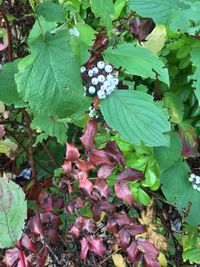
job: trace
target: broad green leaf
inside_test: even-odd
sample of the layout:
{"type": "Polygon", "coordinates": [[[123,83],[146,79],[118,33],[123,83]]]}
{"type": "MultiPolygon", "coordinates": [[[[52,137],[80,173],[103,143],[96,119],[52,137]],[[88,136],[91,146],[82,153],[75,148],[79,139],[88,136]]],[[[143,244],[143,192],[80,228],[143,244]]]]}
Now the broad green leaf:
{"type": "Polygon", "coordinates": [[[41,3],[36,9],[38,15],[43,16],[47,21],[58,22],[64,22],[65,20],[65,14],[64,10],[59,4],[51,2],[43,2],[45,3],[41,3]]]}
{"type": "Polygon", "coordinates": [[[80,108],[84,92],[81,81],[79,64],[76,58],[73,54],[68,39],[67,41],[68,33],[64,30],[62,31],[58,31],[54,34],[47,33],[44,40],[41,35],[37,40],[31,44],[31,55],[28,56],[21,60],[18,66],[19,72],[16,76],[17,87],[20,94],[24,100],[29,102],[30,107],[37,111],[38,110],[47,115],[55,115],[59,117],[66,117],[72,115],[80,108]]]}
{"type": "Polygon", "coordinates": [[[145,78],[149,78],[156,79],[156,71],[158,74],[158,78],[169,86],[169,79],[168,72],[163,63],[159,58],[151,53],[148,49],[140,47],[141,46],[134,47],[132,44],[128,43],[124,43],[126,44],[121,44],[116,47],[118,48],[112,49],[114,48],[110,47],[104,52],[104,56],[105,60],[111,63],[117,68],[122,67],[129,74],[136,75],[145,78]]]}
{"type": "Polygon", "coordinates": [[[52,116],[48,116],[44,113],[40,113],[35,115],[31,125],[32,128],[37,130],[37,132],[42,132],[46,135],[45,136],[49,135],[48,136],[56,137],[59,143],[63,144],[66,142],[67,138],[67,131],[68,129],[66,125],[62,122],[57,121],[57,119],[56,118],[52,116]]]}
{"type": "Polygon", "coordinates": [[[195,93],[196,94],[199,104],[200,102],[200,46],[198,47],[196,47],[192,48],[191,53],[192,64],[196,67],[196,70],[193,77],[194,82],[193,85],[196,88],[195,93]]]}
{"type": "Polygon", "coordinates": [[[171,121],[175,123],[180,124],[182,122],[184,114],[184,107],[183,103],[180,98],[178,98],[176,94],[170,92],[166,92],[168,93],[165,93],[164,101],[164,105],[168,108],[169,114],[170,118],[171,116],[171,121]]]}
{"type": "Polygon", "coordinates": [[[154,148],[154,151],[155,157],[157,161],[161,171],[162,172],[166,170],[172,166],[181,156],[182,144],[181,140],[178,134],[176,133],[171,133],[170,136],[170,146],[168,147],[162,147],[154,148]]]}
{"type": "Polygon", "coordinates": [[[24,106],[24,102],[22,100],[19,95],[16,87],[16,83],[14,77],[15,73],[17,73],[17,61],[13,61],[15,62],[5,64],[2,71],[0,71],[0,101],[4,102],[5,104],[10,105],[12,104],[18,106],[24,106]]]}
{"type": "Polygon", "coordinates": [[[7,248],[15,246],[17,240],[21,238],[23,227],[24,229],[24,224],[27,214],[27,203],[25,199],[25,195],[21,188],[18,185],[11,181],[7,181],[4,177],[0,177],[0,248],[7,248]]]}
{"type": "Polygon", "coordinates": [[[166,27],[163,25],[157,25],[154,29],[147,37],[145,42],[142,42],[142,46],[148,49],[154,54],[158,54],[164,46],[166,40],[167,34],[166,27]]]}
{"type": "Polygon", "coordinates": [[[189,214],[186,218],[186,221],[190,224],[194,225],[198,225],[200,221],[200,194],[197,190],[193,189],[192,184],[188,179],[190,170],[186,162],[183,162],[181,159],[178,161],[161,175],[162,190],[165,196],[169,202],[176,205],[178,210],[181,215],[183,214],[183,209],[189,210],[189,214]]]}
{"type": "Polygon", "coordinates": [[[112,20],[114,19],[115,15],[115,11],[113,3],[113,0],[106,0],[106,2],[105,4],[105,0],[90,0],[91,6],[91,8],[93,12],[97,18],[100,17],[100,20],[102,25],[107,27],[108,30],[112,29],[112,20]]]}
{"type": "Polygon", "coordinates": [[[189,260],[191,264],[192,263],[200,264],[200,249],[198,244],[196,248],[192,248],[188,249],[187,250],[183,252],[183,258],[185,261],[189,260]]]}
{"type": "Polygon", "coordinates": [[[76,24],[75,25],[75,26],[79,33],[80,34],[78,40],[79,38],[79,41],[84,43],[88,45],[88,46],[92,46],[94,39],[95,35],[95,31],[92,27],[85,23],[78,23],[76,24]]]}
{"type": "Polygon", "coordinates": [[[120,15],[123,9],[126,5],[128,2],[128,0],[116,0],[116,2],[114,4],[115,14],[115,18],[118,18],[120,15]]]}
{"type": "Polygon", "coordinates": [[[146,205],[146,206],[150,204],[151,203],[151,199],[147,193],[143,190],[140,188],[138,188],[138,192],[137,195],[138,201],[144,205],[146,205]]]}
{"type": "Polygon", "coordinates": [[[170,131],[170,127],[167,114],[157,105],[153,101],[152,97],[149,95],[144,93],[131,90],[116,90],[112,95],[101,102],[101,110],[105,120],[111,128],[118,131],[122,139],[129,142],[134,144],[139,145],[143,142],[149,146],[162,146],[168,145],[168,137],[163,134],[170,131]]]}

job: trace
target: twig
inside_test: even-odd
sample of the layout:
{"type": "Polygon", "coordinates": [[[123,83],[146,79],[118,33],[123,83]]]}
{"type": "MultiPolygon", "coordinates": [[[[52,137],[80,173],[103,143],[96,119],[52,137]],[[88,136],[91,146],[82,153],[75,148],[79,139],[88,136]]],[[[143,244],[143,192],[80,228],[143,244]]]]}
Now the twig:
{"type": "Polygon", "coordinates": [[[105,262],[111,257],[115,254],[121,250],[121,248],[119,248],[119,249],[115,251],[107,257],[102,261],[100,262],[100,266],[105,262]]]}
{"type": "Polygon", "coordinates": [[[56,161],[52,153],[44,141],[42,141],[41,144],[49,157],[53,164],[55,168],[59,167],[59,165],[56,161]]]}
{"type": "Polygon", "coordinates": [[[8,60],[10,63],[13,59],[12,52],[12,46],[11,31],[10,26],[6,15],[2,9],[3,8],[0,8],[0,12],[5,22],[5,27],[7,32],[8,44],[8,60]]]}

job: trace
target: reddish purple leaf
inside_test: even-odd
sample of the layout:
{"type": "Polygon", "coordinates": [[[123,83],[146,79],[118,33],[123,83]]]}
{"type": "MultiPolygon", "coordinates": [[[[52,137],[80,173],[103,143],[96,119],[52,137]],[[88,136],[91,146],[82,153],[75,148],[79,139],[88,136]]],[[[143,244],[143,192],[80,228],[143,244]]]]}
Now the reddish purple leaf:
{"type": "Polygon", "coordinates": [[[152,258],[145,254],[144,257],[144,267],[161,267],[161,266],[157,260],[156,259],[152,259],[152,258]]]}
{"type": "Polygon", "coordinates": [[[88,161],[82,160],[80,158],[77,164],[78,169],[82,170],[80,171],[85,171],[86,172],[90,170],[95,168],[95,166],[88,161]]]}
{"type": "Polygon", "coordinates": [[[102,165],[99,169],[97,173],[97,176],[100,178],[104,178],[104,179],[111,175],[113,170],[115,167],[116,166],[106,165],[102,165]]]}
{"type": "Polygon", "coordinates": [[[31,232],[32,233],[39,235],[42,234],[42,229],[39,222],[38,221],[37,217],[35,216],[31,218],[30,218],[27,225],[27,230],[28,228],[31,232]]]}
{"type": "Polygon", "coordinates": [[[58,233],[57,229],[49,227],[45,229],[45,236],[49,237],[54,243],[58,241],[59,237],[58,239],[58,233]]]}
{"type": "Polygon", "coordinates": [[[73,144],[66,143],[66,155],[65,159],[68,161],[70,161],[74,162],[78,161],[78,160],[80,156],[79,152],[75,145],[73,144]]]}
{"type": "Polygon", "coordinates": [[[89,244],[89,250],[93,252],[97,255],[101,257],[106,253],[106,249],[101,240],[97,238],[95,238],[91,235],[87,237],[87,240],[89,244]]]}
{"type": "Polygon", "coordinates": [[[133,263],[134,263],[138,262],[136,260],[139,252],[136,244],[134,240],[133,240],[130,245],[126,250],[128,255],[128,259],[133,263]]]}
{"type": "Polygon", "coordinates": [[[78,228],[75,226],[71,226],[73,227],[69,230],[69,234],[70,233],[75,237],[79,237],[80,236],[80,232],[78,228]]]}
{"type": "Polygon", "coordinates": [[[2,138],[5,134],[6,133],[4,129],[4,126],[2,125],[0,125],[0,139],[2,139],[2,138]]]}
{"type": "Polygon", "coordinates": [[[53,207],[55,208],[59,208],[60,209],[64,207],[64,199],[60,197],[56,196],[52,196],[53,207]]]}
{"type": "Polygon", "coordinates": [[[51,212],[53,211],[52,200],[51,196],[48,195],[47,192],[41,192],[39,196],[39,201],[41,206],[44,210],[46,212],[51,212]]]}
{"type": "Polygon", "coordinates": [[[120,227],[121,226],[126,225],[130,225],[132,223],[132,219],[126,214],[115,213],[113,217],[120,227]]]}
{"type": "Polygon", "coordinates": [[[3,261],[6,265],[10,267],[11,266],[13,266],[15,262],[19,259],[20,255],[20,250],[16,247],[11,249],[6,250],[6,253],[4,258],[3,261]]]}
{"type": "Polygon", "coordinates": [[[43,251],[42,250],[41,254],[38,255],[37,260],[36,267],[44,267],[46,262],[47,257],[49,253],[49,251],[47,247],[45,247],[43,251]]]}
{"type": "Polygon", "coordinates": [[[36,248],[34,244],[27,234],[23,234],[22,241],[22,243],[23,247],[24,247],[30,251],[34,253],[38,252],[37,251],[36,248]]]}
{"type": "Polygon", "coordinates": [[[133,202],[133,196],[128,186],[125,182],[116,182],[114,186],[116,196],[120,199],[124,200],[126,202],[131,206],[133,202]]]}
{"type": "Polygon", "coordinates": [[[125,181],[123,182],[128,181],[138,181],[142,180],[144,176],[142,172],[131,168],[129,167],[127,168],[125,168],[122,172],[118,174],[117,179],[117,181],[125,181]]]}
{"type": "Polygon", "coordinates": [[[121,249],[125,249],[129,246],[130,240],[130,235],[128,231],[127,232],[125,228],[122,228],[119,232],[120,246],[123,248],[121,249]]]}
{"type": "Polygon", "coordinates": [[[79,184],[80,188],[82,188],[90,195],[92,191],[94,188],[93,184],[91,182],[88,178],[88,176],[86,172],[82,172],[80,173],[79,174],[79,184]]]}
{"type": "Polygon", "coordinates": [[[108,198],[107,197],[109,196],[110,192],[110,190],[105,180],[103,179],[97,179],[95,182],[94,188],[95,188],[100,192],[101,196],[102,197],[108,198]]]}
{"type": "Polygon", "coordinates": [[[115,234],[118,233],[117,224],[116,220],[112,218],[109,218],[107,223],[106,228],[109,232],[110,231],[115,234]]]}
{"type": "Polygon", "coordinates": [[[137,242],[138,246],[144,254],[146,254],[153,259],[156,259],[159,253],[158,252],[158,251],[149,240],[144,239],[140,238],[138,238],[137,242]]]}
{"type": "Polygon", "coordinates": [[[145,41],[145,39],[153,30],[155,26],[155,24],[152,19],[146,19],[141,22],[141,21],[137,16],[135,19],[129,22],[130,28],[130,30],[133,36],[137,38],[139,42],[145,41]]]}
{"type": "Polygon", "coordinates": [[[63,169],[66,174],[70,173],[72,170],[72,162],[70,161],[64,160],[64,162],[62,166],[63,169]]]}
{"type": "Polygon", "coordinates": [[[105,151],[106,153],[110,158],[112,162],[115,162],[122,165],[123,167],[125,163],[125,159],[122,154],[122,153],[117,144],[115,141],[111,141],[107,143],[105,147],[105,151]]]}
{"type": "Polygon", "coordinates": [[[85,260],[87,257],[88,252],[89,248],[89,244],[86,238],[82,238],[81,242],[80,240],[81,248],[80,256],[82,260],[85,260]]]}
{"type": "Polygon", "coordinates": [[[104,150],[100,150],[96,148],[93,147],[88,153],[89,159],[92,164],[97,165],[104,164],[108,165],[113,166],[113,163],[112,163],[107,155],[104,150]]]}
{"type": "Polygon", "coordinates": [[[54,229],[57,229],[61,224],[60,216],[56,215],[51,212],[45,212],[47,213],[43,213],[40,215],[42,223],[47,224],[51,224],[54,229]]]}
{"type": "Polygon", "coordinates": [[[125,228],[127,232],[132,236],[136,236],[136,235],[144,233],[146,230],[144,226],[140,224],[134,223],[131,224],[124,227],[124,230],[125,228]]]}
{"type": "Polygon", "coordinates": [[[112,204],[107,201],[103,201],[101,200],[97,202],[93,205],[92,209],[93,211],[94,220],[97,221],[101,218],[100,217],[102,211],[106,211],[110,213],[114,212],[116,208],[115,205],[112,204]]]}
{"type": "Polygon", "coordinates": [[[80,138],[81,141],[87,151],[89,151],[92,147],[93,149],[94,143],[94,137],[96,134],[97,122],[93,120],[92,120],[88,121],[88,122],[86,126],[86,129],[84,133],[80,138]]]}

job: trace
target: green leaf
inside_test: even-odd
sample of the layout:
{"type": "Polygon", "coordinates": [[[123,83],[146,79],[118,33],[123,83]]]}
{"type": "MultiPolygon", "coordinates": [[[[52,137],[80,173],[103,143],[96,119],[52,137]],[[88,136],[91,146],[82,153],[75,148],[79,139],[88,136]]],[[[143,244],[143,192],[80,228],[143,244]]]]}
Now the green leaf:
{"type": "Polygon", "coordinates": [[[137,197],[138,197],[138,201],[144,205],[146,205],[146,206],[150,204],[151,203],[151,199],[147,193],[143,190],[140,188],[138,188],[137,197]]]}
{"type": "Polygon", "coordinates": [[[67,41],[68,33],[64,30],[52,34],[48,33],[45,36],[45,40],[41,35],[36,41],[31,44],[31,54],[20,61],[18,68],[19,68],[19,72],[16,76],[17,87],[20,94],[24,100],[29,102],[31,108],[41,111],[47,115],[55,115],[59,117],[66,117],[72,115],[80,108],[83,97],[84,90],[83,89],[80,74],[80,67],[76,58],[73,54],[68,39],[67,41]]]}
{"type": "Polygon", "coordinates": [[[170,92],[166,92],[168,93],[165,93],[164,101],[164,105],[168,108],[170,117],[171,117],[171,121],[175,123],[180,124],[182,122],[184,114],[184,107],[183,103],[179,97],[175,94],[170,92]]]}
{"type": "Polygon", "coordinates": [[[118,48],[112,49],[114,48],[110,47],[104,52],[104,57],[106,61],[110,62],[117,68],[122,67],[129,74],[140,76],[144,78],[149,78],[156,79],[156,71],[158,74],[158,78],[169,86],[169,80],[168,71],[165,67],[162,61],[156,56],[151,53],[148,49],[140,47],[141,46],[134,47],[132,44],[128,43],[124,43],[126,44],[121,44],[116,47],[118,48]]]}
{"type": "Polygon", "coordinates": [[[112,29],[112,20],[114,20],[115,15],[115,11],[113,3],[113,0],[106,0],[106,4],[105,5],[105,0],[90,0],[91,4],[91,8],[93,12],[97,18],[100,17],[100,20],[102,25],[107,27],[108,30],[112,29]]]}
{"type": "Polygon", "coordinates": [[[200,47],[194,47],[193,49],[192,47],[191,54],[192,63],[195,67],[196,65],[196,70],[193,77],[194,82],[192,86],[196,88],[195,93],[197,97],[199,104],[200,102],[200,47]]]}
{"type": "Polygon", "coordinates": [[[186,262],[188,259],[191,263],[195,263],[200,264],[200,251],[199,247],[195,247],[197,248],[192,248],[185,251],[184,252],[183,254],[183,258],[186,262]]]}
{"type": "Polygon", "coordinates": [[[17,61],[13,61],[15,62],[5,64],[3,67],[2,71],[0,71],[0,100],[6,104],[9,105],[24,106],[25,104],[20,97],[17,90],[16,83],[14,78],[15,72],[16,74],[18,70],[17,67],[17,61]]]}
{"type": "Polygon", "coordinates": [[[190,170],[186,162],[183,162],[181,159],[178,161],[161,175],[162,190],[165,196],[169,202],[176,205],[178,210],[181,215],[183,214],[183,209],[189,210],[189,214],[186,218],[186,221],[190,224],[194,225],[198,225],[200,221],[200,209],[199,205],[200,201],[200,194],[197,190],[193,189],[192,184],[188,179],[190,170]]]}
{"type": "Polygon", "coordinates": [[[168,147],[162,147],[154,148],[154,154],[160,168],[161,173],[162,172],[170,168],[180,157],[181,156],[182,144],[181,140],[178,134],[176,133],[171,133],[170,136],[170,146],[168,147]]]}
{"type": "Polygon", "coordinates": [[[25,199],[25,195],[21,188],[18,185],[11,181],[6,181],[6,178],[0,177],[0,248],[7,248],[15,246],[17,240],[21,238],[23,228],[27,213],[27,203],[25,199]]]}
{"type": "Polygon", "coordinates": [[[65,20],[65,13],[63,8],[58,4],[51,2],[43,2],[45,3],[41,3],[36,9],[36,13],[37,12],[39,16],[43,16],[48,21],[60,22],[64,22],[65,20]]]}
{"type": "Polygon", "coordinates": [[[111,128],[118,131],[121,136],[124,140],[134,144],[139,145],[143,142],[149,146],[161,146],[168,145],[168,137],[163,133],[170,131],[170,126],[168,120],[167,114],[157,105],[153,101],[152,97],[150,95],[140,92],[129,90],[116,90],[112,95],[101,102],[101,110],[105,120],[111,128]]]}
{"type": "Polygon", "coordinates": [[[66,142],[67,138],[67,131],[68,129],[66,125],[62,122],[57,121],[57,119],[56,118],[52,116],[48,116],[44,113],[37,113],[34,117],[33,122],[32,120],[31,126],[32,128],[37,130],[37,132],[42,132],[44,133],[44,137],[48,135],[49,136],[56,137],[59,143],[63,144],[66,142]]]}
{"type": "Polygon", "coordinates": [[[118,18],[120,15],[123,9],[126,5],[128,1],[129,0],[116,0],[116,2],[114,4],[115,14],[115,18],[118,18]]]}

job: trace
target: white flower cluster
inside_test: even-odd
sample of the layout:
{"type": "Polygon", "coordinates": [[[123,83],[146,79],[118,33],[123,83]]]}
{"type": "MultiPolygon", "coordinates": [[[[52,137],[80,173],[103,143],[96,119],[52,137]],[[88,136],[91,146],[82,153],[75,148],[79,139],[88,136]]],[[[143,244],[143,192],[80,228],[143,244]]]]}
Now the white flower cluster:
{"type": "Polygon", "coordinates": [[[99,116],[98,116],[96,111],[94,107],[91,105],[89,108],[89,116],[92,118],[96,118],[97,120],[99,116]]]}
{"type": "Polygon", "coordinates": [[[192,173],[188,179],[192,184],[193,188],[199,191],[200,193],[200,176],[196,175],[192,173]]]}
{"type": "Polygon", "coordinates": [[[118,78],[116,76],[116,72],[110,64],[107,64],[103,61],[99,61],[96,66],[92,66],[92,68],[88,69],[87,70],[85,66],[82,66],[80,70],[84,81],[86,86],[86,94],[93,96],[97,95],[99,99],[104,99],[114,91],[119,82],[118,78]]]}

